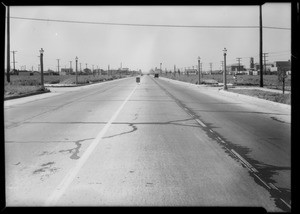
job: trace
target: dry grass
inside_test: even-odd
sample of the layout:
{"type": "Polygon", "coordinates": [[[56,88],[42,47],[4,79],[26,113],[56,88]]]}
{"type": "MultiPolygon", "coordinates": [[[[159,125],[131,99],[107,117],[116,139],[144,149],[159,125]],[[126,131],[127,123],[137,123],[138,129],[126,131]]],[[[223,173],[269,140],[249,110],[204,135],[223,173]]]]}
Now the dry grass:
{"type": "MultiPolygon", "coordinates": [[[[240,86],[259,86],[260,80],[260,78],[257,74],[256,76],[250,75],[237,75],[237,77],[236,81],[234,80],[233,75],[228,75],[226,76],[227,80],[227,83],[232,83],[233,85],[240,86]]],[[[264,87],[268,88],[277,89],[282,89],[282,83],[278,81],[278,79],[277,75],[264,75],[263,77],[263,81],[264,87]]],[[[178,73],[175,77],[174,74],[161,74],[161,76],[186,82],[188,82],[196,84],[198,83],[198,75],[178,75],[178,73]]],[[[216,74],[214,75],[204,75],[200,77],[201,84],[205,84],[205,80],[215,80],[220,83],[223,83],[223,78],[222,74],[216,74]]],[[[291,90],[291,76],[286,77],[285,86],[285,90],[291,90]]]]}
{"type": "MultiPolygon", "coordinates": [[[[4,77],[4,97],[7,97],[25,94],[42,91],[41,84],[41,75],[26,76],[16,75],[10,75],[10,82],[9,84],[4,77]]],[[[87,84],[104,81],[107,81],[119,78],[125,77],[125,75],[115,75],[111,76],[105,75],[79,75],[78,78],[78,84],[87,84]]],[[[44,84],[75,84],[76,80],[76,75],[61,75],[63,76],[56,75],[52,76],[44,75],[44,84]]]]}
{"type": "MultiPolygon", "coordinates": [[[[285,94],[254,89],[236,89],[232,88],[234,89],[229,89],[229,91],[256,97],[272,101],[291,105],[291,94],[285,94]]],[[[241,75],[237,75],[236,81],[234,80],[233,75],[227,75],[227,83],[231,83],[235,86],[259,86],[260,80],[260,76],[241,75]]],[[[264,87],[272,89],[278,89],[282,90],[282,83],[278,81],[277,75],[264,75],[263,78],[264,87]]],[[[161,76],[182,81],[197,84],[198,82],[198,75],[183,75],[165,74],[161,74],[161,76]]],[[[214,80],[219,83],[223,83],[223,77],[220,73],[215,75],[204,75],[200,77],[201,84],[207,84],[210,80],[214,80]]],[[[291,91],[291,76],[287,76],[285,83],[285,91],[291,91]]]]}
{"type": "Polygon", "coordinates": [[[229,91],[246,95],[256,97],[263,99],[269,100],[275,102],[282,103],[286,104],[291,105],[291,94],[284,94],[271,92],[255,89],[237,89],[231,88],[227,90],[229,91]]]}

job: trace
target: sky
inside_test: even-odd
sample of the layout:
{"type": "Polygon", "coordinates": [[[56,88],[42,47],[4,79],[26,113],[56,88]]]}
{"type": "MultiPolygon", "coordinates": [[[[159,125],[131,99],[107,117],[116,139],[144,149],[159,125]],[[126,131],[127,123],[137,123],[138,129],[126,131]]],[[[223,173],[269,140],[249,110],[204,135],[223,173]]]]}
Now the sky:
{"type": "MultiPolygon", "coordinates": [[[[223,49],[227,48],[227,64],[237,63],[237,58],[242,58],[240,63],[249,68],[250,57],[254,57],[254,62],[259,62],[259,28],[223,28],[161,27],[89,24],[85,23],[72,23],[18,19],[12,17],[86,22],[117,23],[154,25],[215,26],[259,26],[259,6],[10,6],[10,50],[15,52],[16,69],[24,68],[37,70],[39,62],[39,49],[44,48],[44,70],[51,69],[57,71],[58,58],[59,60],[60,68],[69,68],[72,60],[72,68],[75,69],[75,57],[78,56],[78,69],[81,62],[82,70],[86,67],[106,69],[109,64],[111,69],[117,69],[121,66],[133,70],[140,69],[146,73],[151,69],[159,68],[161,62],[163,70],[173,70],[174,66],[179,69],[197,66],[198,55],[201,61],[203,70],[209,70],[211,62],[214,70],[221,69],[221,63],[223,59],[223,49]]],[[[268,62],[286,60],[290,60],[291,40],[291,30],[263,28],[263,53],[269,53],[267,58],[268,62]]],[[[262,6],[263,26],[291,28],[291,3],[267,3],[262,6]]],[[[14,55],[11,53],[11,63],[14,55]]]]}

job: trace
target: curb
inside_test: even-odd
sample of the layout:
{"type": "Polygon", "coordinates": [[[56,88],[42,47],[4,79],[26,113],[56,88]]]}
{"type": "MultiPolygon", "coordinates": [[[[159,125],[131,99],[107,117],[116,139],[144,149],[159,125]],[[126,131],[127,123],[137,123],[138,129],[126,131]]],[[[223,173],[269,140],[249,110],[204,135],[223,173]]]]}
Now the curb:
{"type": "Polygon", "coordinates": [[[4,98],[4,101],[14,99],[21,98],[29,96],[37,95],[51,92],[50,90],[48,91],[41,91],[29,93],[20,95],[18,95],[7,97],[4,98]]]}
{"type": "Polygon", "coordinates": [[[268,100],[256,97],[246,95],[233,92],[227,91],[223,91],[225,90],[221,89],[217,92],[228,95],[232,97],[237,97],[242,99],[242,100],[247,102],[251,101],[256,103],[257,105],[258,103],[262,105],[266,104],[270,104],[276,106],[284,108],[291,108],[291,105],[281,103],[268,100]]]}
{"type": "MultiPolygon", "coordinates": [[[[221,93],[230,97],[237,97],[246,102],[252,101],[253,103],[250,104],[259,104],[261,105],[270,104],[276,107],[279,107],[291,109],[291,105],[280,103],[268,100],[250,96],[233,92],[225,91],[220,87],[213,87],[216,92],[221,93]]],[[[161,77],[162,80],[168,81],[172,81],[187,85],[192,86],[199,88],[199,87],[209,89],[213,89],[208,87],[210,86],[202,85],[198,85],[191,83],[181,81],[177,80],[169,79],[170,78],[161,77]]]]}

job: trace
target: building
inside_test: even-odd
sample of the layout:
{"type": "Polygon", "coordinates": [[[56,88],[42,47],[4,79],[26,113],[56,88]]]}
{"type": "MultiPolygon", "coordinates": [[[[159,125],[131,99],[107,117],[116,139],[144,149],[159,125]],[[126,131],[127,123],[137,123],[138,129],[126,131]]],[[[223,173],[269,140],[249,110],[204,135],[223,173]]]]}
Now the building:
{"type": "Polygon", "coordinates": [[[230,73],[229,74],[233,75],[231,74],[246,74],[245,70],[246,71],[247,70],[243,67],[245,66],[237,63],[236,64],[232,64],[228,66],[226,66],[226,70],[230,73]]]}
{"type": "Polygon", "coordinates": [[[61,75],[69,75],[73,73],[73,69],[71,68],[62,68],[60,74],[61,75]]]}
{"type": "MultiPolygon", "coordinates": [[[[276,61],[272,63],[267,63],[263,66],[264,72],[264,74],[277,74],[277,71],[280,69],[286,71],[288,72],[286,73],[291,73],[291,64],[290,60],[288,61],[276,61]]],[[[254,68],[255,70],[259,71],[260,69],[260,65],[257,63],[255,63],[254,68]]]]}
{"type": "Polygon", "coordinates": [[[274,63],[274,67],[277,67],[275,68],[280,69],[286,71],[291,71],[291,61],[289,60],[287,61],[275,61],[274,63]]]}
{"type": "Polygon", "coordinates": [[[185,69],[185,74],[194,75],[196,75],[198,73],[197,69],[185,69]]]}

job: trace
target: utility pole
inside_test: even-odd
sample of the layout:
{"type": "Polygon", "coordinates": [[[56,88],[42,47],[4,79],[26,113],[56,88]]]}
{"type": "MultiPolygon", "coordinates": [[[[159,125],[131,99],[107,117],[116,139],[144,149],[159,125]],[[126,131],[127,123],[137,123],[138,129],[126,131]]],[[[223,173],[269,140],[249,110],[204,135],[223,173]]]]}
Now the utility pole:
{"type": "Polygon", "coordinates": [[[198,57],[198,83],[200,86],[200,59],[201,59],[199,55],[198,57]]]}
{"type": "Polygon", "coordinates": [[[60,72],[59,67],[59,60],[61,59],[57,59],[58,64],[57,68],[58,66],[58,74],[60,72]]]}
{"type": "Polygon", "coordinates": [[[223,65],[224,61],[221,61],[221,67],[223,71],[223,65]]]}
{"type": "Polygon", "coordinates": [[[82,72],[81,66],[81,62],[80,65],[80,72],[82,72]]]}
{"type": "Polygon", "coordinates": [[[43,52],[44,52],[43,48],[41,48],[40,53],[40,60],[41,74],[41,79],[42,89],[44,89],[44,84],[43,69],[43,52]]]}
{"type": "Polygon", "coordinates": [[[202,63],[200,63],[200,69],[201,77],[203,78],[202,65],[202,63]]]}
{"type": "Polygon", "coordinates": [[[13,69],[15,72],[15,63],[18,63],[16,62],[15,61],[15,52],[18,52],[16,51],[11,51],[13,54],[13,69]]]}
{"type": "Polygon", "coordinates": [[[110,65],[108,65],[108,70],[107,75],[109,75],[110,65]]]}
{"type": "Polygon", "coordinates": [[[267,60],[266,59],[268,53],[263,53],[264,63],[264,72],[266,72],[266,61],[269,61],[267,60]]]}
{"type": "Polygon", "coordinates": [[[176,76],[176,65],[174,65],[174,76],[176,76]]]}
{"type": "Polygon", "coordinates": [[[160,74],[162,74],[162,63],[160,63],[160,74]]]}
{"type": "Polygon", "coordinates": [[[262,57],[263,49],[262,51],[263,47],[263,40],[262,23],[262,5],[260,5],[259,8],[259,15],[260,13],[259,18],[259,40],[260,38],[259,46],[260,52],[259,56],[260,54],[260,60],[259,58],[260,62],[260,87],[263,87],[263,66],[262,57]]]}
{"type": "Polygon", "coordinates": [[[227,90],[226,75],[226,60],[227,50],[225,47],[223,51],[224,53],[224,65],[223,78],[224,84],[223,89],[226,90],[227,90]]]}
{"type": "Polygon", "coordinates": [[[72,65],[72,61],[68,61],[70,62],[70,72],[71,74],[72,65]]]}
{"type": "Polygon", "coordinates": [[[240,73],[240,62],[241,58],[237,58],[238,64],[238,73],[240,73]]]}
{"type": "Polygon", "coordinates": [[[7,6],[7,82],[10,83],[10,17],[9,6],[7,6]]]}
{"type": "Polygon", "coordinates": [[[210,63],[210,74],[212,74],[212,63],[210,63]]]}
{"type": "Polygon", "coordinates": [[[76,73],[76,86],[78,83],[78,76],[77,69],[78,71],[77,67],[78,63],[78,58],[77,55],[75,59],[76,65],[75,69],[76,73]]]}

